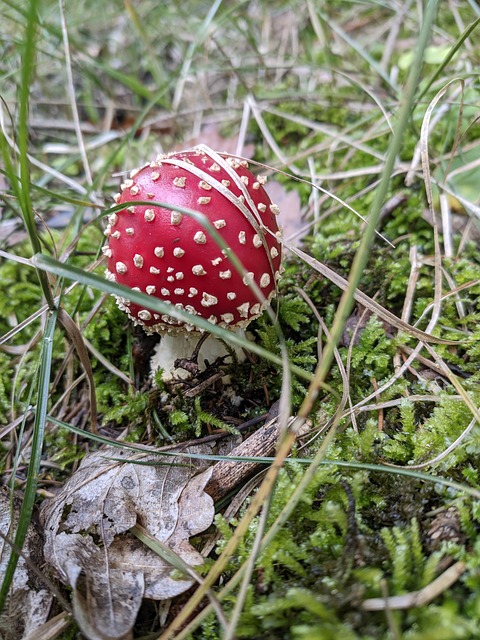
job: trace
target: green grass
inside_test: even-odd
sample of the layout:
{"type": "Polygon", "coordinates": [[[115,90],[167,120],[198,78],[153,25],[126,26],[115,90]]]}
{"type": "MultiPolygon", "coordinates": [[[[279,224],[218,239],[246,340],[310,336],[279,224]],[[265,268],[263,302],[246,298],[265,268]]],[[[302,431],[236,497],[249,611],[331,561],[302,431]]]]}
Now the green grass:
{"type": "MultiPolygon", "coordinates": [[[[21,548],[38,505],[74,472],[86,452],[119,437],[124,443],[160,446],[202,438],[220,429],[232,430],[265,414],[280,399],[281,421],[297,416],[276,454],[259,459],[264,469],[253,493],[227,497],[219,505],[215,525],[221,537],[202,569],[203,586],[176,599],[162,628],[152,604],[144,603],[132,637],[319,639],[383,640],[478,637],[480,548],[476,539],[480,525],[479,350],[480,289],[478,176],[480,163],[478,6],[472,2],[380,3],[303,1],[181,4],[114,2],[103,5],[27,0],[21,4],[5,1],[0,12],[2,127],[0,181],[0,468],[2,481],[22,502],[16,531],[1,532],[21,548]],[[250,346],[250,359],[233,367],[231,391],[209,386],[194,398],[147,378],[146,342],[105,294],[122,292],[120,287],[105,280],[99,259],[105,215],[112,212],[120,175],[163,152],[193,144],[249,151],[268,168],[271,181],[299,194],[301,211],[286,207],[281,213],[287,230],[303,228],[301,249],[287,252],[279,296],[270,314],[252,324],[253,344],[194,317],[188,321],[208,328],[231,345],[250,346]],[[425,589],[453,563],[462,563],[462,575],[420,606],[368,612],[369,599],[405,595],[425,589]],[[203,604],[208,588],[216,594],[216,606],[203,604]],[[309,430],[297,440],[295,427],[309,430]]],[[[0,636],[8,623],[8,597],[19,557],[7,545],[2,553],[0,636]]],[[[55,635],[73,638],[75,622],[55,635]]],[[[132,291],[130,298],[141,302],[143,294],[132,291]]],[[[190,211],[212,233],[199,212],[190,211]]]]}

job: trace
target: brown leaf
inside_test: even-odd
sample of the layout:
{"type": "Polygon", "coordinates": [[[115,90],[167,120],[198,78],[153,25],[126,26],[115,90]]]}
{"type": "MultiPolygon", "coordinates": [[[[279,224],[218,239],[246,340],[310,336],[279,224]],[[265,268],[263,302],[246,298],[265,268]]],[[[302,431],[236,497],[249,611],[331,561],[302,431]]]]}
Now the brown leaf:
{"type": "MultiPolygon", "coordinates": [[[[194,583],[191,577],[177,579],[171,576],[172,566],[128,532],[137,522],[153,537],[161,541],[189,565],[200,565],[204,558],[189,544],[189,538],[205,530],[213,521],[214,510],[212,498],[205,493],[204,488],[211,475],[211,469],[199,474],[199,464],[183,457],[170,458],[134,453],[111,447],[107,447],[86,457],[75,474],[70,478],[56,497],[43,504],[41,514],[45,529],[45,559],[55,567],[61,580],[72,587],[75,617],[85,635],[91,640],[101,640],[127,637],[134,623],[143,597],[160,600],[176,596],[189,588],[194,583]]],[[[201,453],[198,447],[186,453],[201,453]]]]}
{"type": "Polygon", "coordinates": [[[299,246],[304,235],[308,231],[309,227],[304,220],[302,221],[300,196],[296,190],[287,191],[282,184],[270,178],[266,183],[265,188],[271,200],[279,207],[280,211],[278,220],[282,227],[284,237],[296,246],[299,246]]]}
{"type": "MultiPolygon", "coordinates": [[[[22,556],[20,556],[7,602],[0,616],[0,639],[5,640],[17,640],[32,632],[47,620],[52,602],[52,597],[22,556]]],[[[10,493],[6,487],[0,487],[0,530],[3,535],[0,541],[0,576],[4,576],[10,554],[10,547],[4,536],[10,539],[14,538],[14,531],[18,521],[20,502],[16,497],[11,503],[10,493]]],[[[39,569],[43,565],[42,544],[41,536],[36,526],[32,523],[29,527],[23,550],[23,555],[30,559],[39,569]]]]}

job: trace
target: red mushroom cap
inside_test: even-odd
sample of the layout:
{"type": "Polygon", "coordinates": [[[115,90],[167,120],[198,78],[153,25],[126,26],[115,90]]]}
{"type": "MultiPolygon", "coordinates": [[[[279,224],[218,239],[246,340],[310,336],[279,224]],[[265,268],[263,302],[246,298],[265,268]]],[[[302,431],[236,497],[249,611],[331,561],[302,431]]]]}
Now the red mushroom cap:
{"type": "MultiPolygon", "coordinates": [[[[245,268],[243,275],[238,272],[229,258],[197,220],[185,214],[156,206],[136,205],[110,215],[105,235],[110,239],[103,251],[108,258],[107,278],[160,299],[221,326],[233,329],[246,327],[250,321],[260,315],[276,292],[276,285],[280,272],[281,253],[280,234],[277,223],[278,207],[272,203],[263,187],[266,179],[252,174],[246,161],[215,152],[204,145],[190,150],[161,156],[156,161],[132,172],[130,178],[121,185],[121,193],[115,197],[116,202],[123,203],[139,200],[151,200],[198,211],[205,215],[245,268]]],[[[117,303],[135,323],[142,325],[147,333],[196,329],[168,315],[158,313],[117,297],[117,303]]]]}

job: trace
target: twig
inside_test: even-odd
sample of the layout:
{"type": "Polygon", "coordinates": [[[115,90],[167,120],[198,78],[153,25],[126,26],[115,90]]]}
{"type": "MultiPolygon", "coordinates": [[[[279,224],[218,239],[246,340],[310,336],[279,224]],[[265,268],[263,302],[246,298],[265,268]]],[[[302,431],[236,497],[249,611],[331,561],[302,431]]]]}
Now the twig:
{"type": "Polygon", "coordinates": [[[428,585],[420,590],[406,594],[382,598],[373,598],[365,600],[360,607],[366,611],[381,611],[391,609],[407,609],[427,605],[453,585],[466,570],[466,566],[464,562],[458,561],[439,576],[428,585]]]}
{"type": "MultiPolygon", "coordinates": [[[[212,475],[205,488],[206,492],[216,501],[225,496],[239,484],[258,469],[259,464],[254,462],[241,462],[224,460],[214,465],[212,475]]],[[[268,456],[274,451],[280,433],[279,420],[275,418],[269,421],[238,446],[230,452],[230,456],[237,458],[242,457],[246,458],[268,456]]]]}
{"type": "Polygon", "coordinates": [[[62,632],[68,629],[68,628],[72,623],[72,619],[70,614],[66,612],[62,612],[49,620],[47,622],[31,631],[28,635],[23,636],[23,640],[54,640],[59,637],[62,632]]]}

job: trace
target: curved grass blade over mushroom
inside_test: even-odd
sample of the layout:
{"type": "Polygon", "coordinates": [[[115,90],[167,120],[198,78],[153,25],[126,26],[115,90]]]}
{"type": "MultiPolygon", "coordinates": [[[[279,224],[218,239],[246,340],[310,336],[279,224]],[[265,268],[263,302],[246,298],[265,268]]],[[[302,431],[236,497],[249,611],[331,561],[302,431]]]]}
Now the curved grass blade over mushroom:
{"type": "MultiPolygon", "coordinates": [[[[282,364],[282,359],[259,345],[246,339],[241,335],[210,323],[205,319],[197,316],[193,316],[186,311],[172,307],[157,299],[151,299],[145,294],[130,289],[126,286],[108,282],[104,278],[63,263],[43,254],[37,254],[31,258],[32,264],[43,270],[93,287],[99,290],[128,298],[140,305],[146,305],[163,314],[169,314],[181,321],[188,322],[203,330],[212,332],[218,337],[235,344],[277,364],[282,364]]],[[[311,374],[297,366],[289,364],[290,371],[305,380],[311,380],[311,374]]],[[[330,390],[327,384],[326,389],[330,390]]]]}

